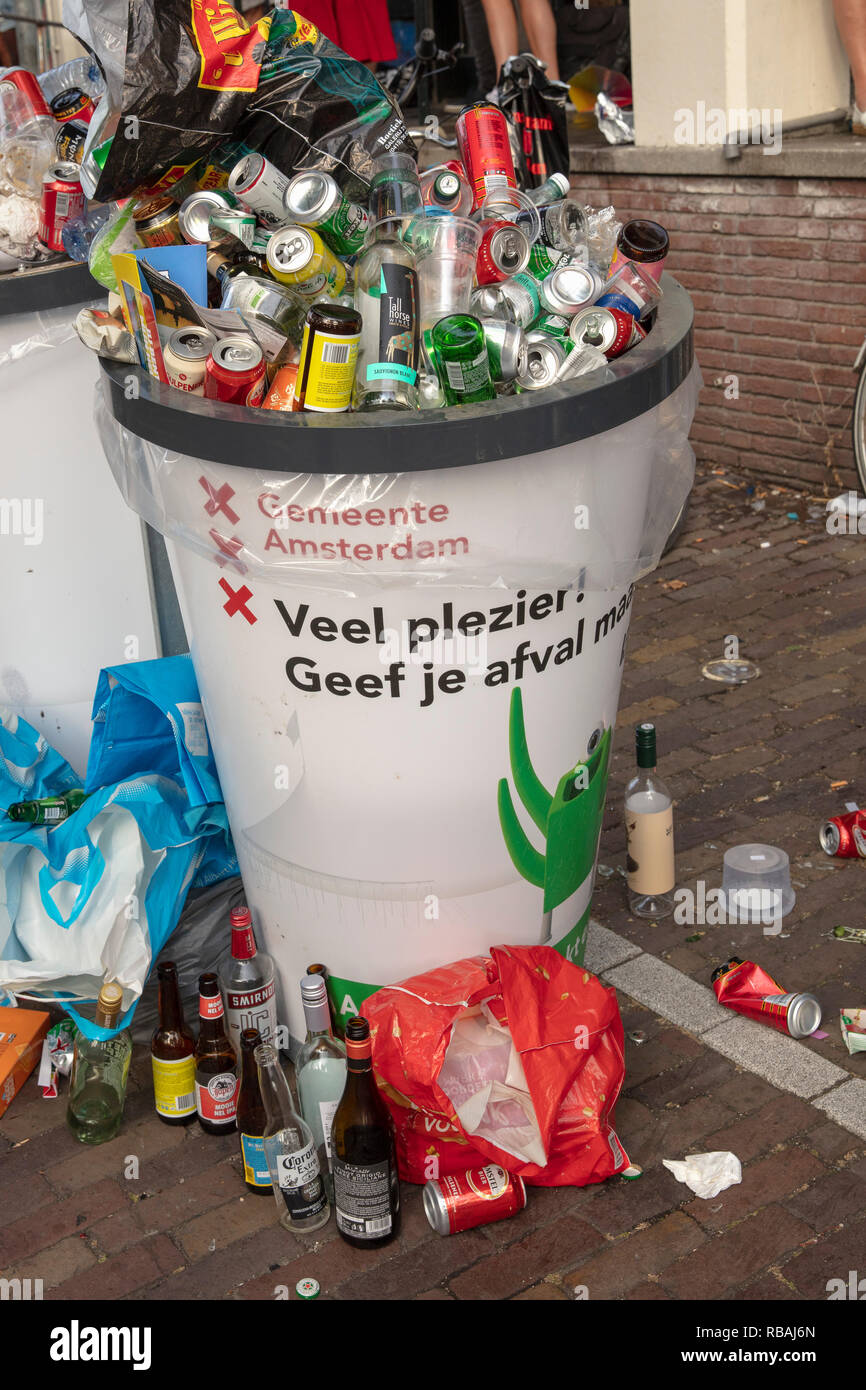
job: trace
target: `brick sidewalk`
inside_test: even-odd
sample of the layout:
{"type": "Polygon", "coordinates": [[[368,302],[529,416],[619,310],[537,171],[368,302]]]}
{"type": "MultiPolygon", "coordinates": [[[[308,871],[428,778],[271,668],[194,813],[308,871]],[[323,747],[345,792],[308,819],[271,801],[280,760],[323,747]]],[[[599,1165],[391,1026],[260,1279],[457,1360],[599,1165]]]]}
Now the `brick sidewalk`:
{"type": "MultiPolygon", "coordinates": [[[[288,1235],[276,1222],[272,1200],[244,1193],[234,1135],[221,1139],[161,1125],[153,1113],[148,1056],[137,1048],[121,1137],[87,1152],[65,1131],[63,1103],[43,1102],[32,1079],[0,1122],[0,1267],[6,1277],[42,1278],[47,1299],[269,1299],[307,1274],[319,1279],[324,1297],[343,1299],[567,1299],[584,1287],[590,1299],[826,1299],[826,1282],[862,1265],[866,1238],[866,1145],[811,1103],[781,1091],[620,993],[626,1033],[644,1032],[644,1042],[627,1041],[625,1090],[617,1110],[617,1132],[645,1176],[581,1189],[530,1189],[528,1209],[510,1221],[442,1240],[426,1224],[418,1187],[404,1186],[404,1228],[396,1245],[363,1254],[345,1245],[330,1225],[323,1238],[288,1235]],[[743,1183],[709,1201],[697,1200],[661,1166],[660,1158],[730,1147],[743,1161],[743,1183]],[[126,1177],[128,1155],[138,1158],[139,1177],[126,1177]]],[[[840,1004],[866,1004],[866,949],[827,937],[836,922],[862,926],[862,865],[826,860],[815,839],[820,821],[858,797],[860,751],[866,742],[856,677],[866,662],[866,628],[859,611],[866,541],[829,536],[803,497],[769,494],[760,513],[735,478],[704,474],[695,489],[685,535],[636,597],[600,863],[615,870],[624,857],[620,791],[632,769],[632,722],[643,716],[657,719],[662,767],[676,794],[679,882],[719,884],[723,849],[742,840],[762,839],[789,850],[799,900],[780,937],[762,937],[755,928],[708,928],[639,923],[627,916],[620,874],[600,875],[593,909],[599,922],[706,986],[712,967],[731,953],[756,956],[786,987],[819,993],[829,1037],[803,1044],[862,1078],[865,1062],[847,1058],[837,1031],[840,1004]],[[700,678],[700,668],[732,630],[764,674],[750,685],[729,692],[700,678]]]]}

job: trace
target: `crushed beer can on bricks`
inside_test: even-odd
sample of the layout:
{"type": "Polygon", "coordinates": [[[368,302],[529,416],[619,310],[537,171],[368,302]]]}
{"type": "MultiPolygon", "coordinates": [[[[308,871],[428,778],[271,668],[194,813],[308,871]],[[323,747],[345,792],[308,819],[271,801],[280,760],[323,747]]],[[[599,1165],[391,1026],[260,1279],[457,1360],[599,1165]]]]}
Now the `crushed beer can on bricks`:
{"type": "Polygon", "coordinates": [[[770,1026],[795,1038],[809,1037],[819,1027],[821,1020],[821,1008],[814,996],[807,993],[785,993],[774,979],[755,963],[732,957],[712,973],[711,982],[719,1003],[735,1012],[770,1026]]]}

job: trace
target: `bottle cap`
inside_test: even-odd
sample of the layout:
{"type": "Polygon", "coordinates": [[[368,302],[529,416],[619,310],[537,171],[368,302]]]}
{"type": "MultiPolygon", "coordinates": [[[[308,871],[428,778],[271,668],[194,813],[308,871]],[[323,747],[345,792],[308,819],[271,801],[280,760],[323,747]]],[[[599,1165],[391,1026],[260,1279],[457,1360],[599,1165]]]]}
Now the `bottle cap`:
{"type": "Polygon", "coordinates": [[[645,768],[651,768],[656,766],[657,757],[656,752],[656,732],[655,725],[650,722],[644,722],[636,726],[635,733],[636,754],[638,767],[645,768]]]}
{"type": "Polygon", "coordinates": [[[256,946],[250,911],[246,905],[242,904],[232,909],[230,914],[231,928],[231,953],[233,958],[237,960],[252,959],[256,954],[256,946]]]}
{"type": "Polygon", "coordinates": [[[327,1001],[327,985],[324,977],[320,974],[304,975],[300,982],[302,1000],[304,1004],[319,1005],[327,1001]]]}
{"type": "Polygon", "coordinates": [[[230,919],[232,927],[245,927],[250,926],[252,922],[251,914],[246,904],[241,904],[231,910],[230,919]]]}
{"type": "Polygon", "coordinates": [[[121,986],[114,982],[104,982],[100,989],[98,999],[98,1006],[102,1012],[113,1014],[119,1012],[121,1007],[123,994],[121,986]]]}
{"type": "Polygon", "coordinates": [[[298,1281],[296,1285],[296,1292],[298,1296],[303,1299],[314,1299],[320,1294],[320,1285],[314,1278],[306,1278],[298,1281]]]}

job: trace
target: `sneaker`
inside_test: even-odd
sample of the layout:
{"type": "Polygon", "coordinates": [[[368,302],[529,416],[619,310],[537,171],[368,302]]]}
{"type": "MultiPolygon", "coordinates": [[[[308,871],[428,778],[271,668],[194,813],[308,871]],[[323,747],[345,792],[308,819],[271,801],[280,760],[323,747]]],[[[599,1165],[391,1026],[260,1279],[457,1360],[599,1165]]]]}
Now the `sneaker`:
{"type": "Polygon", "coordinates": [[[866,113],[859,108],[855,102],[852,107],[851,124],[851,131],[854,136],[866,136],[866,113]]]}

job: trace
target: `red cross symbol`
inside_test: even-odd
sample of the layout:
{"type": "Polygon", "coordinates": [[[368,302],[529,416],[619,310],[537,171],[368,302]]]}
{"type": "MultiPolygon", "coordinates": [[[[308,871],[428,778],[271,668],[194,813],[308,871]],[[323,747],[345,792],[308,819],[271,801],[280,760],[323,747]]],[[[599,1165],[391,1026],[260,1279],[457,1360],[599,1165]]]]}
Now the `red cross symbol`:
{"type": "Polygon", "coordinates": [[[202,475],[198,480],[210,497],[203,507],[209,516],[216,516],[221,510],[232,524],[236,524],[239,520],[238,514],[228,505],[229,499],[235,495],[235,490],[227,483],[223,484],[217,491],[207,478],[202,475]]]}
{"type": "Polygon", "coordinates": [[[222,568],[227,562],[232,565],[238,573],[243,574],[247,572],[247,567],[236,558],[244,544],[242,540],[235,536],[229,540],[212,528],[209,533],[221,553],[213,557],[216,563],[222,568]]]}
{"type": "Polygon", "coordinates": [[[228,597],[228,601],[223,605],[224,609],[229,616],[233,616],[236,612],[241,612],[249,624],[254,624],[257,620],[256,616],[250,612],[246,605],[248,600],[252,597],[252,591],[245,585],[241,586],[238,590],[234,590],[225,578],[219,578],[219,584],[228,597]]]}

